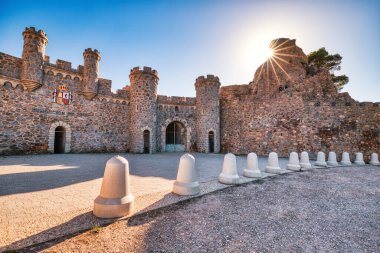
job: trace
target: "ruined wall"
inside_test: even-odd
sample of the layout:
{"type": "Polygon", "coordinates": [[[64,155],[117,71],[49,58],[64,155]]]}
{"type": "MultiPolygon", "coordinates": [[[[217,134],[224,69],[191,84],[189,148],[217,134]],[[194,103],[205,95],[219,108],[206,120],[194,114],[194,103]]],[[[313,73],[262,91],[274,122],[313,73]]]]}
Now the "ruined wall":
{"type": "Polygon", "coordinates": [[[283,94],[275,99],[269,101],[261,100],[252,103],[250,96],[223,96],[221,105],[222,115],[222,152],[245,153],[256,152],[260,155],[266,155],[272,151],[278,152],[280,156],[286,157],[293,151],[300,152],[305,150],[309,152],[311,157],[315,157],[318,151],[336,151],[339,157],[343,151],[348,151],[353,159],[355,152],[363,151],[368,160],[371,152],[379,152],[379,138],[380,108],[379,103],[369,103],[347,102],[341,99],[331,101],[311,100],[305,100],[301,97],[283,94]]]}
{"type": "Polygon", "coordinates": [[[305,63],[305,56],[300,48],[295,45],[295,40],[280,39],[272,42],[275,47],[274,58],[270,59],[256,71],[255,78],[249,85],[221,87],[221,114],[222,152],[245,153],[256,152],[260,155],[266,155],[272,151],[278,152],[280,156],[286,157],[293,151],[299,152],[308,151],[311,157],[315,157],[318,151],[336,151],[339,159],[342,152],[346,151],[350,153],[353,160],[355,152],[363,152],[367,161],[372,152],[379,152],[380,140],[380,108],[379,103],[360,103],[352,99],[347,92],[338,94],[328,71],[310,71],[305,63]],[[276,64],[272,62],[280,57],[276,64]]]}

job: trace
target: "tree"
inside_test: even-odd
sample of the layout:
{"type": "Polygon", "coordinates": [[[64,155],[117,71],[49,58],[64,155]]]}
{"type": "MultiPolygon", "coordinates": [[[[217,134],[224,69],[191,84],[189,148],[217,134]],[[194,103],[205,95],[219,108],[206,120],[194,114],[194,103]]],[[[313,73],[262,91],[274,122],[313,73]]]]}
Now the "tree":
{"type": "Polygon", "coordinates": [[[349,82],[349,78],[345,75],[336,76],[333,71],[339,71],[341,68],[341,64],[342,56],[339,54],[335,54],[333,55],[328,53],[328,51],[323,47],[318,50],[312,52],[308,54],[308,60],[309,66],[314,67],[315,67],[319,70],[323,69],[328,70],[336,87],[339,91],[349,82]]]}

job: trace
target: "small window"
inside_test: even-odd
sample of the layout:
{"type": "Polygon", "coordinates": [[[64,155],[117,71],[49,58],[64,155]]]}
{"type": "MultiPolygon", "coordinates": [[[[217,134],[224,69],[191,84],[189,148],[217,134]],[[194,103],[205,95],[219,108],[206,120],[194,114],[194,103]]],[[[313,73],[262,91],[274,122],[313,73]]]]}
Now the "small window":
{"type": "Polygon", "coordinates": [[[205,109],[202,109],[201,114],[202,112],[202,116],[203,115],[207,114],[205,113],[205,109]]]}
{"type": "Polygon", "coordinates": [[[179,110],[178,106],[175,106],[175,112],[178,113],[179,111],[179,110]]]}
{"type": "Polygon", "coordinates": [[[287,84],[285,84],[284,88],[285,90],[289,88],[287,84]]]}
{"type": "Polygon", "coordinates": [[[139,112],[140,110],[140,105],[136,104],[136,112],[139,112]]]}
{"type": "Polygon", "coordinates": [[[283,87],[281,87],[283,86],[279,87],[278,91],[279,89],[279,92],[281,92],[283,91],[283,87]]]}

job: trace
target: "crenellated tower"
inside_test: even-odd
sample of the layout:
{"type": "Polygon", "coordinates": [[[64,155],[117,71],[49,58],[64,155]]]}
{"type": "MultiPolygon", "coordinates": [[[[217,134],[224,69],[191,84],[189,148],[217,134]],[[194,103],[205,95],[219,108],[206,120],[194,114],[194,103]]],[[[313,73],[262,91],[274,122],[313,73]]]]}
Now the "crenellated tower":
{"type": "Polygon", "coordinates": [[[84,58],[83,80],[83,89],[82,94],[89,100],[93,99],[98,93],[98,78],[99,62],[101,58],[98,50],[93,50],[90,48],[86,48],[83,54],[84,58]]]}
{"type": "Polygon", "coordinates": [[[196,123],[196,143],[198,152],[213,153],[220,153],[220,115],[219,92],[220,84],[218,76],[207,75],[207,77],[201,76],[197,78],[195,83],[196,93],[196,113],[195,117],[196,123]]]}
{"type": "Polygon", "coordinates": [[[156,102],[157,100],[157,90],[159,77],[157,71],[145,66],[142,70],[138,67],[136,67],[131,70],[129,77],[130,77],[130,96],[129,119],[130,120],[129,127],[129,142],[130,152],[135,153],[153,153],[157,150],[156,144],[157,132],[156,134],[157,108],[156,102]]]}
{"type": "Polygon", "coordinates": [[[48,40],[48,39],[44,31],[40,30],[36,31],[34,27],[26,28],[23,33],[24,41],[22,56],[22,61],[20,77],[21,81],[24,86],[28,91],[32,91],[37,89],[42,86],[43,80],[43,62],[45,55],[45,50],[48,40]]]}

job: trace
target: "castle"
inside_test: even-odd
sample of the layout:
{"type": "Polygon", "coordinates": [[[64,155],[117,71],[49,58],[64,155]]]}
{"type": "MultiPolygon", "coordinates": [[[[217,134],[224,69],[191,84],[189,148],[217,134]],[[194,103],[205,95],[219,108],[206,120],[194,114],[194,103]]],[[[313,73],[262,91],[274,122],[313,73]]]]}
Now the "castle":
{"type": "Polygon", "coordinates": [[[150,153],[169,151],[228,152],[243,154],[253,151],[260,155],[266,155],[271,151],[276,151],[281,156],[286,156],[293,151],[308,151],[312,157],[319,151],[351,152],[362,151],[368,161],[371,152],[379,152],[379,142],[380,109],[379,103],[357,102],[346,93],[338,93],[328,72],[309,67],[306,56],[293,40],[283,38],[272,41],[271,46],[278,54],[260,66],[250,84],[221,86],[219,78],[213,75],[201,76],[195,79],[196,97],[169,97],[156,94],[159,78],[158,72],[148,67],[132,69],[129,74],[130,85],[111,93],[111,81],[98,77],[98,69],[101,56],[97,50],[87,49],[83,52],[84,64],[73,69],[70,62],[58,59],[54,65],[44,53],[49,39],[43,31],[30,27],[23,32],[24,42],[22,59],[0,52],[0,154],[55,153],[80,152],[117,152],[150,153]]]}

